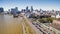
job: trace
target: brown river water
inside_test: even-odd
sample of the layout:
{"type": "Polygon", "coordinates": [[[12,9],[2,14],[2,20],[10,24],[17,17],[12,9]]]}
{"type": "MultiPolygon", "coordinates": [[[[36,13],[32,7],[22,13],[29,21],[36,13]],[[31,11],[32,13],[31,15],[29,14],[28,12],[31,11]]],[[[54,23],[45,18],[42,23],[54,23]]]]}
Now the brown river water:
{"type": "Polygon", "coordinates": [[[20,17],[18,18],[13,18],[13,16],[11,15],[0,15],[0,34],[22,34],[22,29],[21,22],[21,18],[20,17]]]}

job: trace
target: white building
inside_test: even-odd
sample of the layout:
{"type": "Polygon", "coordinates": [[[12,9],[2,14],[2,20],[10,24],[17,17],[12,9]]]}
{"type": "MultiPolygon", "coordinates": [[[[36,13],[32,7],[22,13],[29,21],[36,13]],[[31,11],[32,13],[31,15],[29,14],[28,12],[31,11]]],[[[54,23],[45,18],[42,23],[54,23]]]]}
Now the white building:
{"type": "Polygon", "coordinates": [[[55,15],[51,15],[51,17],[58,18],[60,18],[60,14],[59,13],[55,15]]]}

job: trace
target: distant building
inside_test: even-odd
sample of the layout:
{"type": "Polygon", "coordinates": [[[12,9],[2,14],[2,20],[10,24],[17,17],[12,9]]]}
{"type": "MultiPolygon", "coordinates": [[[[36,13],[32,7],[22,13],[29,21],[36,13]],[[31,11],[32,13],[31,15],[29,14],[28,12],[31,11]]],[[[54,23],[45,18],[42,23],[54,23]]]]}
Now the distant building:
{"type": "Polygon", "coordinates": [[[11,10],[11,14],[13,14],[15,11],[16,10],[12,8],[11,10]]]}
{"type": "Polygon", "coordinates": [[[26,8],[26,12],[28,12],[29,8],[28,10],[28,5],[26,8]]]}
{"type": "Polygon", "coordinates": [[[34,18],[35,17],[35,13],[33,13],[29,15],[29,18],[34,18]]]}
{"type": "Polygon", "coordinates": [[[40,15],[40,11],[39,13],[37,9],[31,13],[35,13],[35,15],[40,15]]]}
{"type": "Polygon", "coordinates": [[[43,9],[40,9],[40,13],[42,10],[43,9]]]}
{"type": "Polygon", "coordinates": [[[58,13],[59,14],[51,15],[51,17],[56,18],[60,18],[60,14],[58,13]]]}
{"type": "Polygon", "coordinates": [[[31,6],[31,12],[33,12],[33,6],[31,6]]]}
{"type": "Polygon", "coordinates": [[[11,10],[12,15],[13,14],[18,12],[18,7],[13,8],[11,10]]]}
{"type": "Polygon", "coordinates": [[[15,12],[18,12],[18,7],[15,7],[15,12]]]}
{"type": "Polygon", "coordinates": [[[21,13],[25,13],[25,11],[27,10],[23,9],[22,8],[21,13]]]}
{"type": "Polygon", "coordinates": [[[0,13],[4,12],[4,10],[1,6],[0,11],[0,13]]]}

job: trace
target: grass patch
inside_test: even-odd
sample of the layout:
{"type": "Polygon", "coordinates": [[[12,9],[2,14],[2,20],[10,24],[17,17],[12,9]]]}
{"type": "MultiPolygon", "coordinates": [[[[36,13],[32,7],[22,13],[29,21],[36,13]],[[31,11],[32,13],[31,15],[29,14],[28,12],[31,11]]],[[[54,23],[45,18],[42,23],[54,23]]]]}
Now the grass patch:
{"type": "Polygon", "coordinates": [[[27,23],[26,19],[24,17],[23,19],[23,23],[24,23],[26,27],[25,26],[26,32],[26,34],[34,34],[34,32],[31,28],[27,23]]]}

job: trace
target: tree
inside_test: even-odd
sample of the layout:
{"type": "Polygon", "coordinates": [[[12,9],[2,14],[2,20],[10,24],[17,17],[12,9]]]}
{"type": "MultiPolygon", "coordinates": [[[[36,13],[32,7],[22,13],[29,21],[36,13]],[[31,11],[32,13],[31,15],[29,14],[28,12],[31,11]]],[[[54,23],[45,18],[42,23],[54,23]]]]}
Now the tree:
{"type": "Polygon", "coordinates": [[[37,20],[42,23],[52,23],[53,21],[53,19],[51,18],[44,18],[37,20]]]}
{"type": "Polygon", "coordinates": [[[46,20],[50,23],[54,22],[53,21],[53,19],[51,18],[46,18],[46,20]]]}
{"type": "Polygon", "coordinates": [[[42,23],[46,22],[42,19],[37,20],[42,23]]]}

